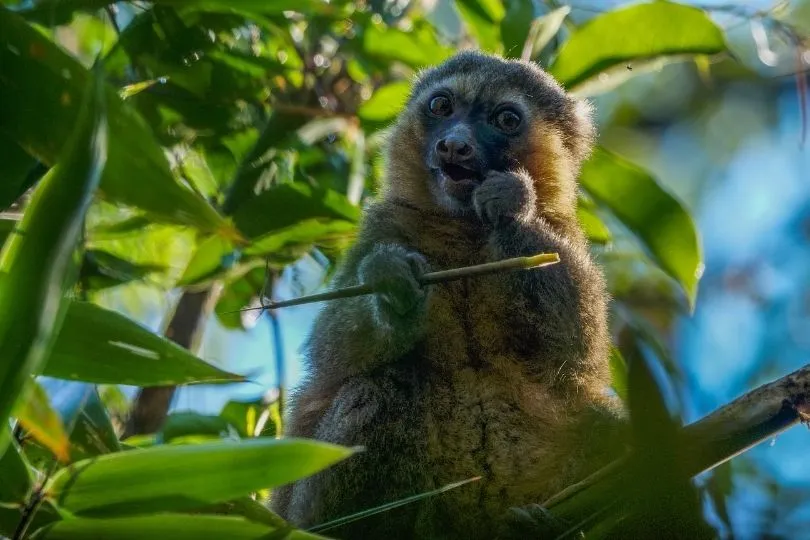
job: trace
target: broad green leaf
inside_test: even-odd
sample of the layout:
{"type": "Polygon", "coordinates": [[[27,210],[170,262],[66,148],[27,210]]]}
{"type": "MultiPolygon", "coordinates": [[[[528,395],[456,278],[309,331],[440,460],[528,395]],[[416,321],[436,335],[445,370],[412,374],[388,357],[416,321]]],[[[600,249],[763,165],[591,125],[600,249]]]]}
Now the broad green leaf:
{"type": "Polygon", "coordinates": [[[627,402],[627,384],[628,370],[626,362],[618,348],[612,346],[609,360],[609,364],[611,375],[611,385],[617,396],[626,404],[627,402]]]}
{"type": "Polygon", "coordinates": [[[60,506],[78,515],[87,516],[126,515],[194,508],[243,496],[260,489],[276,487],[311,475],[352,455],[351,449],[309,440],[256,438],[237,441],[220,441],[197,445],[177,446],[160,446],[101,456],[59,471],[47,487],[47,494],[60,506]]]}
{"type": "Polygon", "coordinates": [[[389,83],[377,89],[369,100],[362,104],[358,110],[358,114],[362,120],[380,123],[387,122],[395,118],[404,106],[407,100],[410,90],[410,83],[403,81],[389,83]]]}
{"type": "Polygon", "coordinates": [[[218,438],[225,438],[231,435],[231,431],[235,432],[235,428],[231,427],[227,421],[219,416],[204,415],[193,412],[179,412],[168,415],[161,430],[157,435],[156,442],[161,443],[170,442],[175,439],[195,435],[203,435],[218,438]]]}
{"type": "Polygon", "coordinates": [[[315,218],[313,219],[303,219],[292,225],[256,238],[243,252],[247,255],[265,255],[269,256],[285,248],[297,245],[308,246],[312,244],[323,245],[343,245],[353,239],[357,229],[357,223],[343,219],[331,219],[315,218]]]}
{"type": "Polygon", "coordinates": [[[468,30],[476,39],[482,49],[493,52],[500,52],[502,48],[500,30],[500,24],[505,14],[504,8],[501,0],[455,0],[455,5],[468,30]]]}
{"type": "Polygon", "coordinates": [[[704,11],[694,7],[668,2],[652,2],[613,10],[595,17],[576,30],[562,46],[549,70],[566,88],[582,93],[588,92],[583,87],[585,83],[611,68],[616,68],[616,72],[631,76],[643,63],[659,59],[674,60],[685,55],[714,54],[727,50],[722,30],[713,22],[704,11]]]}
{"type": "Polygon", "coordinates": [[[276,186],[245,202],[234,214],[234,221],[240,231],[246,236],[254,239],[266,234],[294,225],[304,218],[325,218],[340,219],[355,222],[359,220],[360,209],[350,203],[345,196],[333,190],[315,187],[299,183],[276,186]]]}
{"type": "Polygon", "coordinates": [[[533,60],[536,59],[549,43],[558,33],[561,27],[571,10],[571,6],[561,6],[543,16],[538,18],[533,21],[529,36],[531,48],[529,58],[533,60]]]}
{"type": "Polygon", "coordinates": [[[408,32],[395,28],[389,28],[382,24],[369,24],[363,30],[363,49],[367,55],[382,61],[398,61],[414,68],[418,68],[438,64],[452,54],[454,50],[439,43],[436,37],[436,30],[425,21],[414,22],[414,27],[408,32]]]}
{"type": "Polygon", "coordinates": [[[237,255],[233,243],[229,240],[215,235],[204,239],[198,245],[182,276],[178,282],[179,287],[199,283],[217,277],[221,269],[227,269],[231,260],[237,255]]]}
{"type": "Polygon", "coordinates": [[[7,239],[13,232],[18,222],[15,220],[10,219],[0,218],[0,248],[5,243],[7,239]]]}
{"type": "MultiPolygon", "coordinates": [[[[273,534],[277,529],[242,518],[219,516],[172,514],[156,514],[156,515],[106,519],[75,519],[65,520],[50,526],[38,537],[44,540],[77,540],[100,539],[135,540],[266,540],[277,537],[273,534]]],[[[305,540],[323,538],[306,532],[293,530],[288,534],[278,536],[279,540],[305,540]]]]}
{"type": "Polygon", "coordinates": [[[660,267],[680,284],[688,299],[690,305],[694,306],[699,280],[703,270],[702,251],[697,230],[692,218],[679,201],[662,188],[648,172],[602,148],[597,148],[590,160],[585,163],[581,177],[581,185],[592,198],[602,206],[609,208],[613,214],[639,238],[649,254],[660,267]]]}
{"type": "Polygon", "coordinates": [[[232,516],[240,516],[250,521],[267,525],[274,528],[283,528],[287,526],[285,520],[251,497],[240,497],[240,498],[199,509],[195,509],[194,513],[225,515],[232,516]]]}
{"type": "Polygon", "coordinates": [[[589,204],[584,204],[580,203],[577,208],[577,217],[579,222],[590,242],[598,244],[604,244],[610,241],[612,237],[610,231],[606,225],[596,213],[594,208],[589,204]]]}
{"type": "Polygon", "coordinates": [[[123,315],[87,302],[71,302],[62,329],[53,348],[50,360],[44,370],[44,374],[55,378],[106,384],[122,384],[147,386],[244,381],[243,377],[219,369],[201,360],[182,347],[150,331],[123,315]]]}
{"type": "MultiPolygon", "coordinates": [[[[66,292],[75,285],[79,269],[75,253],[86,213],[100,180],[107,156],[107,125],[104,104],[100,85],[88,86],[78,123],[64,147],[59,163],[39,183],[21,221],[2,249],[0,256],[0,305],[7,306],[0,315],[0,419],[8,418],[16,401],[33,373],[37,373],[47,361],[48,355],[64,319],[67,306],[66,292]]],[[[5,449],[6,440],[0,440],[0,453],[5,449]]],[[[4,19],[4,10],[0,9],[0,22],[4,19]]]]}
{"type": "Polygon", "coordinates": [[[502,20],[500,29],[503,43],[504,55],[508,57],[520,58],[530,32],[534,17],[534,8],[532,0],[506,0],[506,13],[502,20]]]}
{"type": "MultiPolygon", "coordinates": [[[[7,447],[4,453],[0,455],[0,503],[24,503],[29,492],[32,486],[32,475],[27,464],[16,443],[11,443],[7,447]]],[[[8,428],[4,426],[2,429],[6,431],[5,437],[10,439],[11,435],[8,428]]]]}
{"type": "Polygon", "coordinates": [[[32,380],[27,390],[15,407],[13,414],[27,433],[31,435],[34,439],[53,453],[61,462],[67,462],[70,457],[70,443],[68,435],[63,426],[62,416],[51,406],[48,394],[40,384],[32,380]]]}
{"type": "Polygon", "coordinates": [[[76,461],[107,453],[119,451],[120,445],[112,423],[94,385],[72,381],[64,381],[41,376],[38,381],[46,390],[53,406],[59,413],[70,440],[70,461],[76,461]]]}
{"type": "Polygon", "coordinates": [[[38,161],[2,132],[0,132],[0,161],[3,165],[0,169],[0,210],[4,210],[9,207],[32,186],[38,177],[34,172],[38,167],[38,161]]]}
{"type": "MultiPolygon", "coordinates": [[[[0,115],[3,119],[2,130],[28,152],[46,164],[52,165],[77,121],[82,92],[93,75],[43,35],[27,24],[20,16],[0,7],[0,64],[4,67],[0,79],[0,115]]],[[[194,226],[207,231],[220,231],[231,236],[235,234],[225,220],[204,200],[192,191],[180,185],[172,175],[163,152],[144,120],[121,101],[114,89],[105,86],[109,131],[108,157],[100,191],[111,200],[145,209],[156,219],[194,226]]]]}

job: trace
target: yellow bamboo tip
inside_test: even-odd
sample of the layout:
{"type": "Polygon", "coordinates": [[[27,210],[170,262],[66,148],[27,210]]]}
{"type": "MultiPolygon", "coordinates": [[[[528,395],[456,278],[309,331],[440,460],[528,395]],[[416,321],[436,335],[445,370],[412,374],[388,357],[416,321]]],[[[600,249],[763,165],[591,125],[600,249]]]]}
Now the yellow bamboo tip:
{"type": "Polygon", "coordinates": [[[543,253],[528,257],[527,258],[527,264],[526,268],[534,268],[558,263],[560,260],[558,253],[543,253]]]}

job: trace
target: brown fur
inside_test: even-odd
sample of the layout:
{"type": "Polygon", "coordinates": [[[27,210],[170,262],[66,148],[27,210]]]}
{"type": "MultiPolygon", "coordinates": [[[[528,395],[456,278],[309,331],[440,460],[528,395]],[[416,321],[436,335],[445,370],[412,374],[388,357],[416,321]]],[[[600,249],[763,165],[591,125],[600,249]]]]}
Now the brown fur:
{"type": "Polygon", "coordinates": [[[538,67],[474,53],[463,53],[421,77],[388,142],[386,184],[379,198],[366,209],[359,239],[344,260],[332,285],[342,287],[358,283],[358,268],[371,252],[391,243],[422,255],[432,269],[454,268],[544,251],[559,251],[562,263],[541,270],[467,279],[431,286],[424,309],[392,329],[374,318],[377,296],[338,300],[326,305],[316,323],[308,347],[311,374],[294,398],[286,434],[366,447],[366,451],[339,465],[274,493],[274,508],[297,525],[309,526],[478,475],[482,480],[418,503],[326,533],[345,538],[465,538],[493,538],[509,507],[541,502],[581,477],[608,457],[614,416],[605,392],[608,375],[607,297],[601,272],[593,263],[583,234],[576,223],[576,175],[591,146],[592,131],[587,107],[571,99],[538,67]],[[537,201],[523,219],[493,230],[472,213],[448,208],[434,193],[424,152],[431,136],[419,118],[433,90],[450,87],[460,100],[514,100],[528,113],[529,131],[512,142],[507,150],[520,178],[528,178],[537,201]]]}

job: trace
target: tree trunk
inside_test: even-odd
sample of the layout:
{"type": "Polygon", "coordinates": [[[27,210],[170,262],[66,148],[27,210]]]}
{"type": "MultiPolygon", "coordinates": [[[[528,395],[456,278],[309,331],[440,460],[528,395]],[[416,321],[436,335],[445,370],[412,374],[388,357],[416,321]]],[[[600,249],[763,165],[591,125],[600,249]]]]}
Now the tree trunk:
{"type": "MultiPolygon", "coordinates": [[[[196,349],[196,344],[202,325],[210,312],[212,293],[211,287],[197,292],[185,291],[179,300],[172,318],[165,332],[166,337],[183,347],[192,350],[196,349]]],[[[126,438],[135,435],[154,433],[160,430],[167,416],[172,400],[177,388],[176,386],[147,387],[139,390],[130,413],[122,438],[126,438]]]]}

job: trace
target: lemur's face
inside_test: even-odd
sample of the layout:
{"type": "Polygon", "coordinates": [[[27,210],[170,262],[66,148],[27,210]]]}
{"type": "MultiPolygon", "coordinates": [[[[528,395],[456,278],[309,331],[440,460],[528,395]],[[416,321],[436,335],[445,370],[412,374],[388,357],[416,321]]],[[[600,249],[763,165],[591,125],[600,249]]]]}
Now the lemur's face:
{"type": "Polygon", "coordinates": [[[436,203],[451,211],[464,211],[470,208],[473,192],[490,171],[505,171],[523,169],[542,176],[549,169],[540,163],[558,160],[561,153],[577,153],[574,137],[589,138],[589,129],[582,130],[582,122],[589,126],[586,115],[577,116],[577,104],[546,74],[533,64],[506,60],[478,53],[463,52],[443,64],[424,73],[414,87],[405,114],[406,122],[414,126],[420,146],[412,155],[418,153],[421,162],[410,165],[425,170],[429,190],[436,203]]]}

